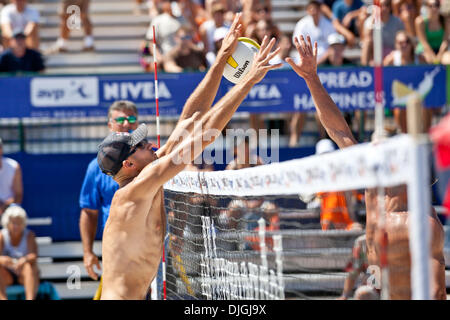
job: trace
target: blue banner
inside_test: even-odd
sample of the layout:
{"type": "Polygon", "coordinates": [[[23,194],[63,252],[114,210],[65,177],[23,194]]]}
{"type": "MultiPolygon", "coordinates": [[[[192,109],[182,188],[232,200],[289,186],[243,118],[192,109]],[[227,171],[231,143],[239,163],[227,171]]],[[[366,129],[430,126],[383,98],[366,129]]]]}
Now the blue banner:
{"type": "MultiPolygon", "coordinates": [[[[125,75],[45,76],[0,77],[0,118],[21,117],[51,117],[56,118],[71,117],[104,116],[112,102],[121,99],[135,101],[141,115],[155,115],[156,108],[153,73],[125,75]]],[[[426,107],[440,107],[446,103],[446,67],[439,65],[425,66],[387,67],[383,69],[384,99],[386,108],[404,107],[412,93],[417,92],[421,96],[426,107]]],[[[273,70],[259,83],[253,87],[237,112],[315,112],[314,103],[305,82],[291,70],[273,70]]],[[[341,110],[348,111],[359,109],[373,109],[375,104],[374,95],[374,75],[372,67],[344,67],[340,68],[319,68],[319,77],[332,98],[341,110]]],[[[204,73],[187,73],[173,74],[161,73],[158,79],[159,106],[161,116],[168,115],[172,116],[180,114],[186,100],[204,77],[204,73]]],[[[233,84],[223,78],[215,101],[222,97],[232,88],[233,84]]]]}

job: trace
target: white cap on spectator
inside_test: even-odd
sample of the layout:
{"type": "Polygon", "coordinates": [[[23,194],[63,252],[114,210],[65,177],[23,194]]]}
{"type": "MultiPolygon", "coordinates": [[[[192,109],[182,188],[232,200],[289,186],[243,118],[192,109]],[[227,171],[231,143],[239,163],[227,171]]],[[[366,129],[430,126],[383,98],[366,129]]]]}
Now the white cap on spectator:
{"type": "Polygon", "coordinates": [[[221,40],[225,37],[228,32],[229,28],[223,26],[216,29],[215,28],[213,39],[214,37],[214,42],[220,41],[221,40]]]}
{"type": "Polygon", "coordinates": [[[327,41],[330,46],[336,44],[345,44],[345,40],[344,36],[338,33],[333,33],[328,36],[327,41]]]}
{"type": "Polygon", "coordinates": [[[319,155],[325,153],[334,151],[335,149],[334,143],[329,139],[321,139],[316,145],[316,155],[319,155]]]}

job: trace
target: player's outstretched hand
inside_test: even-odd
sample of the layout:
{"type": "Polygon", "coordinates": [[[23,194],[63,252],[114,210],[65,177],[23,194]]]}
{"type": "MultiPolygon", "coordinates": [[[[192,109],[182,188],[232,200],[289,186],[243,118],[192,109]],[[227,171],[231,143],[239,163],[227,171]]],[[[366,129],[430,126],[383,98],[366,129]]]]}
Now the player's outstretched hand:
{"type": "Polygon", "coordinates": [[[241,37],[242,31],[242,26],[241,19],[242,13],[237,13],[234,18],[233,22],[228,32],[225,37],[222,41],[221,47],[217,55],[218,60],[226,62],[226,61],[236,49],[239,37],[241,37]]]}
{"type": "Polygon", "coordinates": [[[281,67],[282,65],[281,63],[277,64],[269,64],[270,60],[271,60],[279,53],[280,49],[279,47],[271,52],[271,51],[277,39],[273,38],[269,41],[268,37],[266,35],[263,40],[259,51],[255,55],[252,64],[251,68],[245,77],[247,79],[253,84],[255,84],[261,81],[267,73],[269,71],[281,67]]]}
{"type": "Polygon", "coordinates": [[[317,42],[315,42],[313,48],[310,37],[307,36],[306,42],[302,34],[299,40],[296,36],[294,39],[294,44],[299,54],[300,58],[297,64],[289,57],[284,60],[293,68],[293,69],[299,76],[305,79],[317,75],[317,42]]]}

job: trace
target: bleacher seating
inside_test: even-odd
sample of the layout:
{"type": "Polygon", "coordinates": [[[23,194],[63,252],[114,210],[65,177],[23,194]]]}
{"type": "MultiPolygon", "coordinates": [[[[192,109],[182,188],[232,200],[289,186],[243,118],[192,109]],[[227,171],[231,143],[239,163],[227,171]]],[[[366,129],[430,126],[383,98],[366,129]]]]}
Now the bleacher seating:
{"type": "MultiPolygon", "coordinates": [[[[81,51],[82,46],[83,30],[73,30],[68,47],[70,52],[62,54],[53,54],[46,56],[47,73],[51,74],[78,73],[131,73],[142,72],[142,68],[139,64],[139,44],[144,38],[151,19],[145,14],[137,16],[133,13],[135,0],[93,0],[90,9],[90,14],[93,25],[93,30],[95,41],[96,51],[87,53],[81,51]]],[[[41,12],[41,50],[44,52],[54,44],[58,36],[60,20],[58,14],[59,5],[57,0],[43,0],[42,2],[30,4],[41,12]]],[[[283,33],[291,35],[297,21],[305,15],[306,0],[272,0],[273,19],[283,33]]],[[[351,50],[347,53],[352,56],[357,56],[357,52],[351,50]]]]}
{"type": "MultiPolygon", "coordinates": [[[[90,8],[90,15],[93,26],[93,32],[96,48],[95,52],[81,52],[83,35],[83,29],[72,31],[68,47],[70,52],[62,54],[52,54],[46,56],[47,73],[51,74],[82,73],[130,73],[143,72],[139,62],[139,43],[144,39],[150,20],[147,15],[135,16],[133,12],[135,1],[131,0],[92,0],[90,8]]],[[[58,14],[59,6],[59,1],[53,0],[44,0],[38,3],[31,4],[41,12],[41,50],[44,52],[54,44],[59,34],[59,26],[60,22],[58,14]]]]}

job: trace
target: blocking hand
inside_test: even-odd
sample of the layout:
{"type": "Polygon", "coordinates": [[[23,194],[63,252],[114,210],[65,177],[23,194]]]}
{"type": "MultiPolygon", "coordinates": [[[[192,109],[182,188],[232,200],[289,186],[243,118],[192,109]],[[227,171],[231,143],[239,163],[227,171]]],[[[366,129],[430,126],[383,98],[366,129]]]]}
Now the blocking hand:
{"type": "Polygon", "coordinates": [[[279,53],[280,49],[278,46],[272,53],[271,51],[277,39],[273,38],[269,41],[266,35],[263,40],[259,51],[255,54],[251,68],[245,78],[250,80],[254,84],[255,84],[262,80],[268,71],[281,67],[282,65],[281,63],[272,65],[268,63],[279,53]]]}
{"type": "Polygon", "coordinates": [[[222,41],[221,47],[217,55],[218,58],[223,57],[225,62],[235,50],[237,46],[238,39],[241,35],[242,31],[241,17],[242,13],[237,13],[229,30],[225,37],[222,41]]]}
{"type": "Polygon", "coordinates": [[[299,54],[300,58],[297,64],[289,57],[284,60],[293,68],[293,69],[301,78],[306,78],[317,75],[317,42],[314,43],[314,49],[313,47],[309,35],[306,42],[302,34],[299,39],[294,37],[294,44],[299,54]]]}

